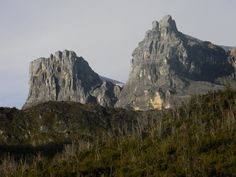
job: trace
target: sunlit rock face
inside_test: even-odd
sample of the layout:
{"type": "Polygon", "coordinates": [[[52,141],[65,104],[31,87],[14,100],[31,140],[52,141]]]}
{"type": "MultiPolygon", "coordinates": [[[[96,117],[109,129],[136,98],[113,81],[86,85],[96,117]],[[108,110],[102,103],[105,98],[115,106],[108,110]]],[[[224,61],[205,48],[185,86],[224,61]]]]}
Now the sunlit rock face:
{"type": "Polygon", "coordinates": [[[139,43],[137,48],[133,51],[131,65],[131,69],[128,80],[121,92],[116,107],[132,108],[137,110],[158,109],[168,108],[189,99],[191,95],[199,94],[203,94],[211,90],[216,90],[224,88],[223,81],[226,78],[230,77],[231,81],[235,83],[235,77],[231,77],[234,72],[234,68],[229,61],[228,56],[224,49],[207,41],[202,41],[179,32],[175,22],[170,15],[168,15],[158,22],[154,21],[152,24],[152,29],[147,31],[144,39],[139,43]]]}
{"type": "Polygon", "coordinates": [[[236,56],[236,48],[232,48],[230,51],[230,55],[234,56],[235,58],[236,56]]]}
{"type": "Polygon", "coordinates": [[[97,103],[103,106],[113,106],[117,100],[117,96],[120,91],[120,87],[115,85],[111,82],[102,80],[97,73],[92,70],[89,65],[82,57],[78,57],[75,52],[66,50],[62,51],[64,52],[59,51],[52,55],[48,58],[40,58],[35,60],[31,62],[30,67],[30,79],[29,83],[30,87],[28,99],[23,107],[24,108],[30,107],[39,103],[50,101],[68,101],[84,103],[97,103]]]}

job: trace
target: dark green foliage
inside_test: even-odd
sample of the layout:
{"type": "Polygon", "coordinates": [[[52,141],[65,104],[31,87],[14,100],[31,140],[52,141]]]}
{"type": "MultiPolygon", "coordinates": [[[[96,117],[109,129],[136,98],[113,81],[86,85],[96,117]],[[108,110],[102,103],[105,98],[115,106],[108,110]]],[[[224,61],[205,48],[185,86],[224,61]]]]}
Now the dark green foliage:
{"type": "MultiPolygon", "coordinates": [[[[39,153],[24,155],[19,159],[16,159],[12,156],[2,155],[0,171],[4,176],[66,176],[70,177],[77,176],[149,176],[198,177],[211,177],[215,176],[222,177],[236,177],[236,92],[226,88],[226,91],[213,92],[203,96],[196,96],[189,103],[174,109],[162,111],[157,111],[137,112],[118,109],[103,108],[99,106],[86,105],[82,105],[71,103],[49,103],[41,105],[30,110],[24,111],[1,109],[1,120],[7,127],[6,121],[14,122],[15,117],[25,119],[22,126],[28,123],[28,127],[32,127],[32,131],[37,132],[37,127],[43,122],[49,127],[43,138],[48,137],[56,137],[52,140],[65,140],[65,131],[59,136],[56,130],[58,120],[63,120],[66,124],[67,128],[71,133],[66,137],[73,143],[64,146],[63,152],[59,151],[51,156],[41,152],[41,156],[39,153]],[[2,111],[10,116],[4,118],[2,111]],[[41,114],[41,120],[36,119],[39,114],[41,114]],[[29,121],[35,117],[35,121],[29,121]],[[28,121],[33,124],[33,127],[28,121]]],[[[12,133],[16,132],[22,134],[22,132],[16,128],[12,133]]],[[[13,143],[18,141],[14,139],[13,143]]]]}

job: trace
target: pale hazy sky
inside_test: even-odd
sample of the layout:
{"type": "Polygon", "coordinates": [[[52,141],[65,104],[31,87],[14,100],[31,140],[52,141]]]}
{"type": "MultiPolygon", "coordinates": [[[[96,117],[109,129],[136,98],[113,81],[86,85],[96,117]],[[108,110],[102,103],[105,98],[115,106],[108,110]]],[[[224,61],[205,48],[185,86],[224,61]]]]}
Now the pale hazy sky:
{"type": "Polygon", "coordinates": [[[0,106],[12,106],[21,107],[26,99],[28,92],[28,82],[29,78],[28,74],[29,62],[41,56],[46,57],[58,50],[70,49],[76,52],[78,56],[83,56],[94,70],[101,75],[125,82],[127,80],[130,67],[131,53],[137,45],[143,38],[146,31],[151,28],[151,22],[154,20],[159,20],[165,15],[170,14],[176,21],[178,29],[182,32],[204,40],[208,40],[214,43],[235,46],[236,42],[236,0],[0,0],[0,106]]]}

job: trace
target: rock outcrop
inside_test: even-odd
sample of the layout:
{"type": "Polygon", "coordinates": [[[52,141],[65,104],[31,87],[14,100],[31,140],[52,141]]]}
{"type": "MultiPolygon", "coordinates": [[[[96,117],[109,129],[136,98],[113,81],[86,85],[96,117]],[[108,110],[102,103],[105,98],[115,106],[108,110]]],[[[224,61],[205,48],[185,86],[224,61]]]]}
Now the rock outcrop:
{"type": "Polygon", "coordinates": [[[51,101],[69,101],[83,103],[97,103],[103,106],[113,107],[117,100],[117,96],[120,91],[120,87],[108,81],[102,80],[97,73],[92,70],[89,65],[82,57],[78,57],[75,52],[66,50],[64,52],[59,51],[52,55],[48,58],[40,58],[35,60],[31,62],[30,67],[30,80],[29,84],[30,86],[29,95],[27,100],[23,108],[27,108],[44,102],[51,101]]]}
{"type": "Polygon", "coordinates": [[[229,50],[229,55],[235,58],[236,58],[236,48],[233,48],[229,50]]]}
{"type": "Polygon", "coordinates": [[[235,83],[234,73],[235,69],[230,61],[226,51],[222,48],[207,41],[202,41],[179,32],[175,22],[170,15],[166,15],[160,22],[154,21],[152,24],[152,29],[146,32],[145,38],[139,44],[132,54],[133,58],[131,62],[131,71],[127,82],[121,92],[116,107],[133,108],[137,110],[157,109],[168,108],[188,99],[192,95],[199,94],[203,94],[211,90],[216,90],[224,88],[223,84],[226,82],[235,83]]]}

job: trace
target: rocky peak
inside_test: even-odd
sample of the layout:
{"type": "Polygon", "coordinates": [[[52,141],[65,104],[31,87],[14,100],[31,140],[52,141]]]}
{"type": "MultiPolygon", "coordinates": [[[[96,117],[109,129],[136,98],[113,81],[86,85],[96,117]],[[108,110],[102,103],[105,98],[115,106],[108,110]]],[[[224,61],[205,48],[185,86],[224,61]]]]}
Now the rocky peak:
{"type": "Polygon", "coordinates": [[[75,52],[74,51],[64,50],[63,52],[59,51],[55,52],[55,57],[59,59],[68,58],[76,58],[77,56],[75,52]]]}
{"type": "Polygon", "coordinates": [[[39,103],[50,101],[70,101],[84,103],[97,103],[103,106],[113,106],[117,100],[117,95],[119,91],[120,87],[108,81],[102,81],[98,74],[93,71],[90,67],[88,63],[82,57],[78,57],[75,52],[66,50],[54,52],[56,54],[51,54],[49,58],[42,58],[42,57],[31,62],[30,67],[30,89],[28,98],[23,108],[30,107],[39,103]]]}
{"type": "Polygon", "coordinates": [[[127,82],[122,90],[116,105],[118,107],[131,107],[131,108],[144,110],[156,108],[160,109],[169,107],[175,104],[175,102],[180,102],[194,94],[200,94],[205,93],[209,90],[222,88],[218,78],[224,78],[234,73],[234,68],[227,58],[228,57],[224,49],[206,41],[202,41],[184,34],[178,31],[175,22],[169,14],[159,21],[160,22],[154,21],[152,24],[152,29],[147,31],[144,39],[139,44],[132,54],[133,58],[131,62],[131,71],[127,82]]]}
{"type": "Polygon", "coordinates": [[[152,30],[159,30],[159,25],[158,21],[153,21],[152,24],[152,30]]]}
{"type": "Polygon", "coordinates": [[[160,29],[166,29],[170,30],[177,31],[177,29],[176,25],[175,20],[174,21],[170,15],[167,15],[163,17],[160,21],[159,26],[160,24],[160,29]]]}

